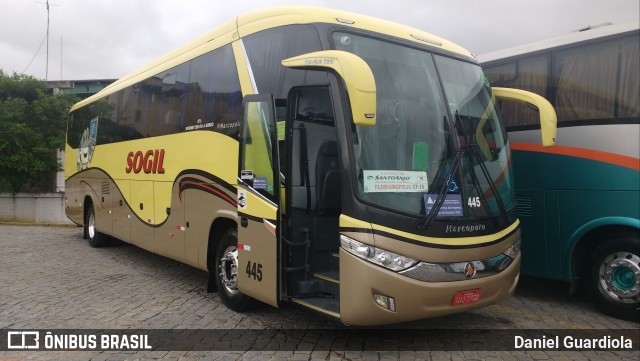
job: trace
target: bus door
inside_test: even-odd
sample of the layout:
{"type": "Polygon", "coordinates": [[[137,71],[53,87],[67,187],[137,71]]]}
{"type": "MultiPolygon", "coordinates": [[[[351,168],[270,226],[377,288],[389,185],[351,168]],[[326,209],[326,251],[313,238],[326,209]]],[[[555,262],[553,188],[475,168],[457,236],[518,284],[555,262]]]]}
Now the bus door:
{"type": "Polygon", "coordinates": [[[280,182],[279,157],[277,143],[276,125],[273,96],[268,94],[245,95],[243,102],[243,113],[241,125],[237,200],[240,223],[238,230],[238,258],[237,283],[240,292],[266,303],[277,307],[279,299],[279,266],[278,261],[279,247],[279,227],[276,227],[280,218],[279,210],[280,182]]]}
{"type": "Polygon", "coordinates": [[[304,298],[306,303],[314,304],[314,298],[321,298],[324,306],[329,295],[337,301],[339,290],[338,264],[339,236],[339,216],[341,212],[341,178],[339,166],[338,143],[334,112],[330,89],[328,85],[293,87],[289,92],[287,102],[288,107],[287,122],[287,165],[285,173],[287,184],[286,220],[287,228],[283,236],[283,253],[287,296],[295,298],[304,298]]]}

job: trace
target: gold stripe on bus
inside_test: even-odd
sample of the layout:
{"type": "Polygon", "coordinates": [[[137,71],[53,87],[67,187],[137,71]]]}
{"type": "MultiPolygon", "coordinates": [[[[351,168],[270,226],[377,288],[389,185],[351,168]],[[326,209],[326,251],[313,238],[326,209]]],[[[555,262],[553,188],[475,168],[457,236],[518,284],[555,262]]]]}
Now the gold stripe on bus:
{"type": "Polygon", "coordinates": [[[370,230],[371,228],[371,223],[360,220],[341,214],[339,218],[339,227],[342,228],[346,228],[365,229],[370,230]]]}
{"type": "Polygon", "coordinates": [[[512,225],[497,233],[488,235],[471,237],[456,237],[450,238],[428,237],[414,234],[397,230],[372,223],[371,225],[374,231],[381,231],[390,234],[424,243],[452,246],[471,245],[482,244],[494,241],[504,237],[515,231],[518,227],[520,222],[517,219],[512,225]]]}

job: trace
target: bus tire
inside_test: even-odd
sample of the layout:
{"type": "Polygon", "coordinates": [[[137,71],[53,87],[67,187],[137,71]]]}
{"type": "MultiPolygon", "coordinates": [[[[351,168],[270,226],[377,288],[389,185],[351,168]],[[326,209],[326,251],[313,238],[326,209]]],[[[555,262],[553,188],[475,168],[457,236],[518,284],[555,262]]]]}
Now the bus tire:
{"type": "Polygon", "coordinates": [[[250,308],[252,302],[252,298],[240,292],[237,287],[238,275],[238,255],[237,240],[238,238],[236,229],[230,229],[224,233],[218,245],[215,260],[215,278],[219,296],[224,304],[230,309],[237,312],[243,312],[250,308]]]}
{"type": "Polygon", "coordinates": [[[85,232],[87,236],[88,242],[90,246],[96,248],[105,246],[109,244],[109,240],[108,236],[98,231],[96,227],[96,221],[95,212],[93,204],[91,204],[88,209],[85,219],[84,226],[85,232]]]}
{"type": "Polygon", "coordinates": [[[599,306],[609,315],[619,318],[636,321],[640,320],[640,240],[635,236],[626,234],[613,238],[596,248],[593,254],[591,265],[591,289],[594,297],[599,306]]]}

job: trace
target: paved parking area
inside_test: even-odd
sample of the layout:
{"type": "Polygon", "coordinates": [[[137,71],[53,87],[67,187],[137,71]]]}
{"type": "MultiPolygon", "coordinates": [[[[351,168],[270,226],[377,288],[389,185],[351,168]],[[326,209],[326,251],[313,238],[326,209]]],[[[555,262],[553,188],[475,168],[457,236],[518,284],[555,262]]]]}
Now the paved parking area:
{"type": "MultiPolygon", "coordinates": [[[[90,248],[82,236],[82,228],[0,225],[0,329],[199,329],[240,330],[259,329],[344,330],[343,326],[337,322],[292,305],[285,305],[280,309],[262,306],[248,313],[240,314],[226,308],[215,293],[206,293],[206,273],[128,245],[119,245],[98,249],[90,248]]],[[[396,329],[435,330],[487,330],[473,335],[479,343],[491,344],[492,334],[516,333],[520,330],[555,329],[577,329],[639,330],[640,324],[616,319],[601,314],[582,293],[571,297],[565,284],[531,278],[523,278],[514,296],[503,303],[467,313],[392,326],[396,329]]],[[[47,359],[76,359],[80,360],[139,359],[187,360],[195,359],[240,360],[396,360],[430,359],[437,360],[584,360],[639,359],[640,351],[491,351],[491,345],[481,351],[429,347],[416,351],[391,350],[379,351],[339,350],[340,340],[334,340],[334,346],[314,344],[313,339],[306,347],[261,351],[151,351],[125,352],[103,351],[86,352],[74,351],[42,352],[8,351],[0,352],[0,360],[47,359]]]]}

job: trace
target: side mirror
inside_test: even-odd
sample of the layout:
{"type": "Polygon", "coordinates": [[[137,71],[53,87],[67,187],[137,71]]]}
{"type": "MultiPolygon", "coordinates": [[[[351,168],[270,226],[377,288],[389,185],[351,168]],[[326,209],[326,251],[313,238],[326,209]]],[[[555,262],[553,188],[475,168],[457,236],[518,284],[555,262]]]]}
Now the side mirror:
{"type": "Polygon", "coordinates": [[[534,93],[518,89],[494,87],[492,89],[493,94],[498,100],[513,101],[522,103],[537,110],[539,112],[542,136],[542,143],[544,147],[549,147],[555,145],[556,141],[557,119],[555,110],[551,104],[543,97],[534,93]]]}
{"type": "Polygon", "coordinates": [[[283,60],[282,65],[289,68],[316,70],[332,69],[344,80],[350,100],[353,120],[356,125],[367,126],[374,126],[376,122],[376,88],[374,76],[368,64],[361,58],[349,52],[334,50],[328,50],[309,53],[283,60]]]}

